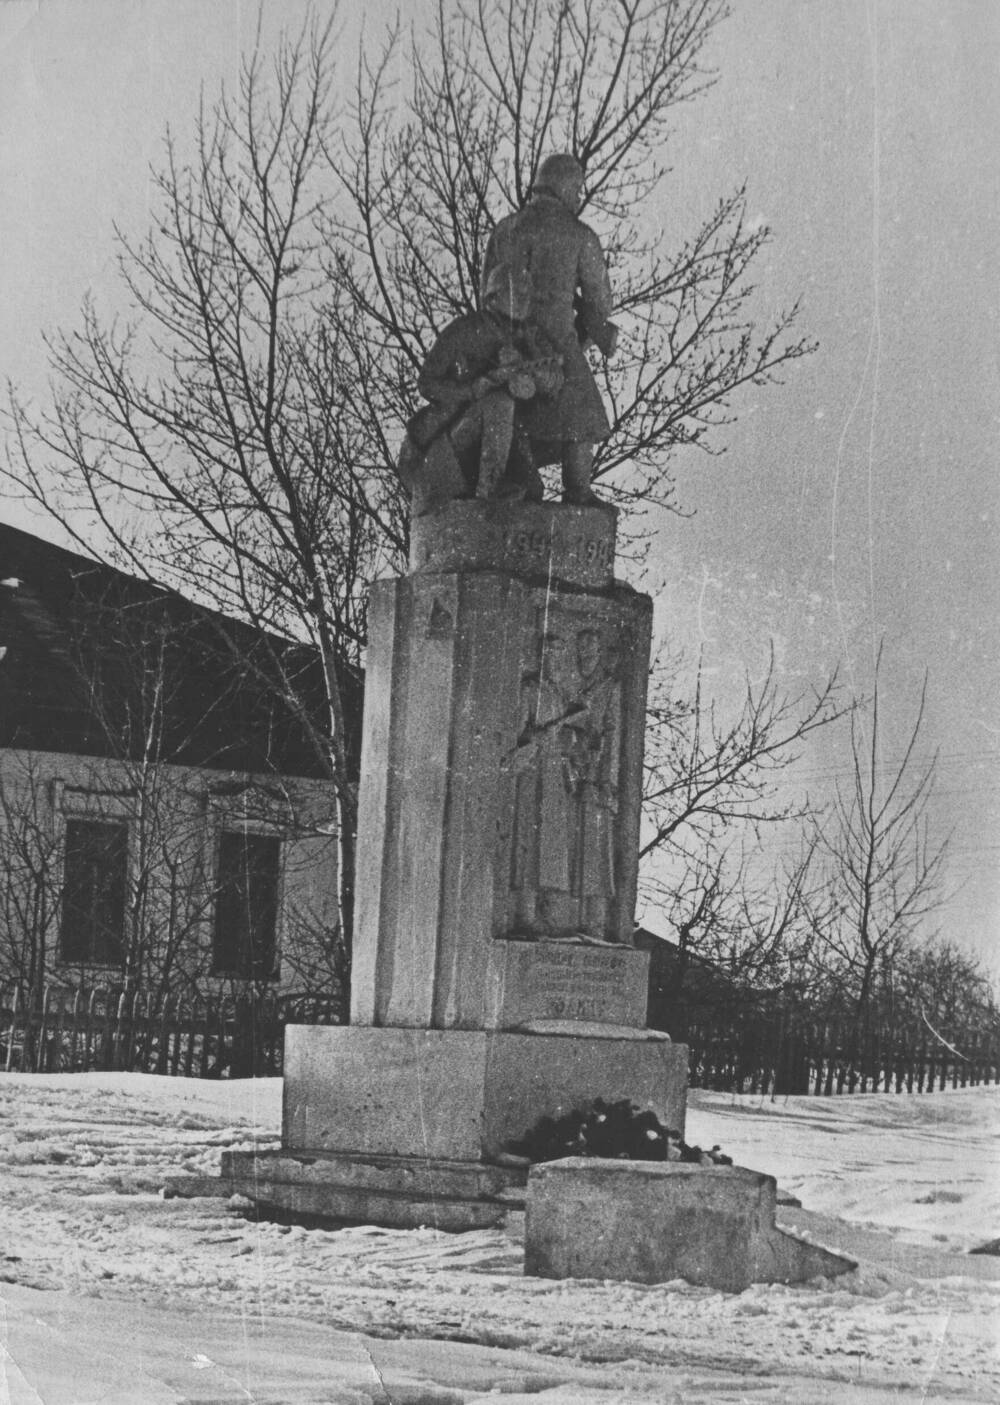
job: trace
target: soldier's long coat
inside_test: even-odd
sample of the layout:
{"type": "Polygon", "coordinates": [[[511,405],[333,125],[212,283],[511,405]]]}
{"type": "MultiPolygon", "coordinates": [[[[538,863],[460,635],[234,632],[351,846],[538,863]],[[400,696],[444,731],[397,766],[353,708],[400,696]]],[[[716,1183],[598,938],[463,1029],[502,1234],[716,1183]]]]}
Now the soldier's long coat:
{"type": "Polygon", "coordinates": [[[576,318],[588,338],[607,354],[611,348],[611,291],[603,253],[597,235],[553,195],[538,192],[524,209],[505,218],[497,225],[488,243],[483,270],[483,288],[495,266],[508,267],[515,278],[526,280],[531,290],[531,318],[556,344],[563,357],[564,386],[557,398],[536,397],[524,419],[534,444],[540,440],[543,452],[540,462],[557,461],[559,441],[594,442],[606,438],[610,428],[603,402],[582,348],[576,318]]]}

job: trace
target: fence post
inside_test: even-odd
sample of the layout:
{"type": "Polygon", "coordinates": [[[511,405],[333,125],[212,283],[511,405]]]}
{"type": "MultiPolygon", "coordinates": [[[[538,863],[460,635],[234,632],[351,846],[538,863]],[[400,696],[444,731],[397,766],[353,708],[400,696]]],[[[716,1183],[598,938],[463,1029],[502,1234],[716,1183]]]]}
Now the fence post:
{"type": "Polygon", "coordinates": [[[165,991],[161,998],[162,1002],[159,1015],[159,1026],[154,1073],[165,1076],[169,1068],[169,1041],[170,1037],[169,1018],[169,1009],[172,997],[169,991],[165,991]]]}
{"type": "Polygon", "coordinates": [[[113,1070],[119,1072],[124,1070],[125,1063],[126,1023],[126,1008],[127,996],[126,991],[122,990],[113,1005],[113,1011],[111,1031],[111,1049],[112,1053],[111,1062],[113,1070]]]}
{"type": "Polygon", "coordinates": [[[21,1070],[25,1072],[37,1072],[36,1011],[36,993],[33,988],[29,988],[24,1007],[24,1029],[22,1045],[21,1070]]]}
{"type": "Polygon", "coordinates": [[[279,1071],[278,1049],[283,1042],[283,1027],[279,997],[269,994],[266,998],[266,1006],[261,1023],[261,1037],[263,1057],[259,1077],[274,1077],[279,1071]]]}
{"type": "MultiPolygon", "coordinates": [[[[67,1050],[66,1040],[68,1023],[67,1018],[70,992],[63,988],[59,990],[52,1016],[50,1031],[47,1042],[47,1062],[50,1072],[62,1071],[66,1060],[67,1050]]],[[[70,1072],[72,1067],[70,1062],[69,1067],[70,1072]]]]}
{"type": "Polygon", "coordinates": [[[18,1023],[18,1009],[22,996],[21,987],[13,984],[11,991],[10,1011],[5,1062],[5,1071],[11,1071],[18,1023]]]}
{"type": "Polygon", "coordinates": [[[71,1013],[71,1026],[69,1034],[68,1065],[70,1071],[76,1071],[77,1059],[77,1051],[79,1035],[79,1017],[82,990],[78,987],[74,989],[71,1013]]]}
{"type": "Polygon", "coordinates": [[[201,997],[195,996],[191,1003],[191,1014],[186,1049],[183,1061],[183,1076],[190,1078],[195,1048],[196,1035],[198,1024],[198,1010],[203,1004],[201,997]]]}
{"type": "Polygon", "coordinates": [[[142,1014],[136,1018],[140,1021],[140,1033],[137,1037],[137,1050],[136,1055],[139,1071],[146,1073],[151,1071],[149,1067],[150,1060],[155,1000],[152,992],[147,992],[142,1002],[142,1014]]]}
{"type": "Polygon", "coordinates": [[[218,1030],[217,1009],[214,997],[208,996],[206,1008],[205,1033],[201,1049],[201,1056],[198,1067],[198,1076],[203,1079],[208,1078],[212,1072],[211,1058],[213,1050],[213,1039],[218,1039],[218,1030]]]}
{"type": "Polygon", "coordinates": [[[970,1086],[978,1086],[981,1081],[980,1074],[980,1054],[983,1034],[981,1029],[977,1029],[973,1035],[970,1069],[970,1086]]]}
{"type": "Polygon", "coordinates": [[[184,1018],[185,1002],[182,996],[178,996],[175,1001],[174,1018],[172,1027],[168,1027],[168,1036],[170,1043],[170,1050],[166,1072],[172,1076],[177,1076],[181,1054],[182,1024],[184,1018]]]}
{"type": "Polygon", "coordinates": [[[237,1057],[236,1046],[236,1029],[238,1014],[236,998],[224,994],[219,1000],[217,1067],[219,1077],[231,1078],[233,1074],[233,1061],[237,1057]]]}

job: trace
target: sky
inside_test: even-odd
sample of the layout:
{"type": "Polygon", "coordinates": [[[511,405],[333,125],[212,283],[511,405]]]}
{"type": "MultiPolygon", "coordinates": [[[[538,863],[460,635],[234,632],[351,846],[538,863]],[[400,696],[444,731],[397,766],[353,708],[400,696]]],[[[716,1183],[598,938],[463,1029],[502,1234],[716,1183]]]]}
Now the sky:
{"type": "MultiPolygon", "coordinates": [[[[883,638],[886,765],[898,756],[913,721],[924,672],[929,676],[927,718],[920,758],[940,752],[935,818],[939,834],[951,833],[951,881],[958,891],[939,918],[943,930],[996,961],[1000,846],[1000,588],[998,578],[1000,194],[1000,8],[970,0],[840,0],[768,0],[736,6],[712,49],[720,80],[678,133],[677,196],[681,208],[699,207],[746,178],[749,212],[775,231],[757,276],[763,310],[802,299],[801,328],[820,343],[816,354],[791,369],[784,387],[748,396],[720,461],[693,456],[679,466],[680,497],[697,519],[664,530],[672,618],[730,678],[743,660],[752,670],[770,634],[789,677],[841,662],[846,680],[861,693],[871,688],[873,658],[883,638]]],[[[829,747],[812,759],[819,786],[845,759],[829,747]]]]}
{"type": "MultiPolygon", "coordinates": [[[[775,230],[756,271],[760,317],[802,298],[801,331],[819,342],[817,353],[790,369],[784,387],[745,394],[719,459],[693,453],[675,462],[680,502],[691,517],[665,519],[656,536],[659,620],[666,642],[704,653],[705,666],[723,698],[748,670],[758,675],[773,639],[783,679],[793,689],[840,663],[848,686],[868,690],[879,640],[885,639],[886,765],[901,753],[926,671],[929,703],[921,760],[940,752],[935,822],[939,834],[952,833],[951,898],[938,919],[943,931],[1000,966],[1000,587],[996,568],[998,531],[1000,151],[1000,6],[967,0],[738,0],[708,51],[719,82],[680,115],[662,209],[649,212],[670,238],[684,235],[721,195],[746,179],[750,214],[775,230]]],[[[150,211],[149,164],[159,161],[165,122],[188,131],[201,91],[233,77],[241,49],[252,42],[258,7],[242,0],[1,0],[0,37],[0,370],[33,395],[44,393],[43,329],[72,325],[85,292],[108,295],[115,279],[111,223],[142,233],[150,211]]],[[[819,790],[844,771],[843,740],[806,757],[806,780],[819,790]]],[[[297,21],[303,0],[265,0],[265,26],[297,21]]],[[[349,55],[360,10],[342,7],[349,55]]],[[[0,513],[23,526],[20,510],[7,502],[0,513]]],[[[380,6],[369,4],[365,24],[376,27],[380,6]]]]}

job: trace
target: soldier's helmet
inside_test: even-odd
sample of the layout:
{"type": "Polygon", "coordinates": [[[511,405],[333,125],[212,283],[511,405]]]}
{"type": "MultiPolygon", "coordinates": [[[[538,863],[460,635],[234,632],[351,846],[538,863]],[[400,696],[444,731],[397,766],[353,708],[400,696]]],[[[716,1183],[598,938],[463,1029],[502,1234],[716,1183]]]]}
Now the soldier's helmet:
{"type": "Polygon", "coordinates": [[[554,196],[575,214],[580,207],[585,177],[583,169],[578,160],[570,153],[556,153],[545,158],[540,165],[533,184],[533,193],[546,193],[554,196]]]}

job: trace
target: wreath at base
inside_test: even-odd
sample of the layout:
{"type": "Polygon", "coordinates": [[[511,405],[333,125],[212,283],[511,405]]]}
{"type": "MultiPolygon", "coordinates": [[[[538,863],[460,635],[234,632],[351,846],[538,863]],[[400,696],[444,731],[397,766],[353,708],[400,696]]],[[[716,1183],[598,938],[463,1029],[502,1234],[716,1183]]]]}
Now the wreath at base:
{"type": "Polygon", "coordinates": [[[686,1143],[679,1133],[664,1126],[650,1109],[642,1110],[626,1099],[608,1104],[599,1098],[588,1106],[558,1118],[542,1117],[519,1141],[508,1143],[507,1154],[534,1163],[579,1156],[632,1160],[686,1162],[705,1166],[733,1164],[732,1158],[723,1154],[717,1146],[708,1151],[686,1143]]]}

